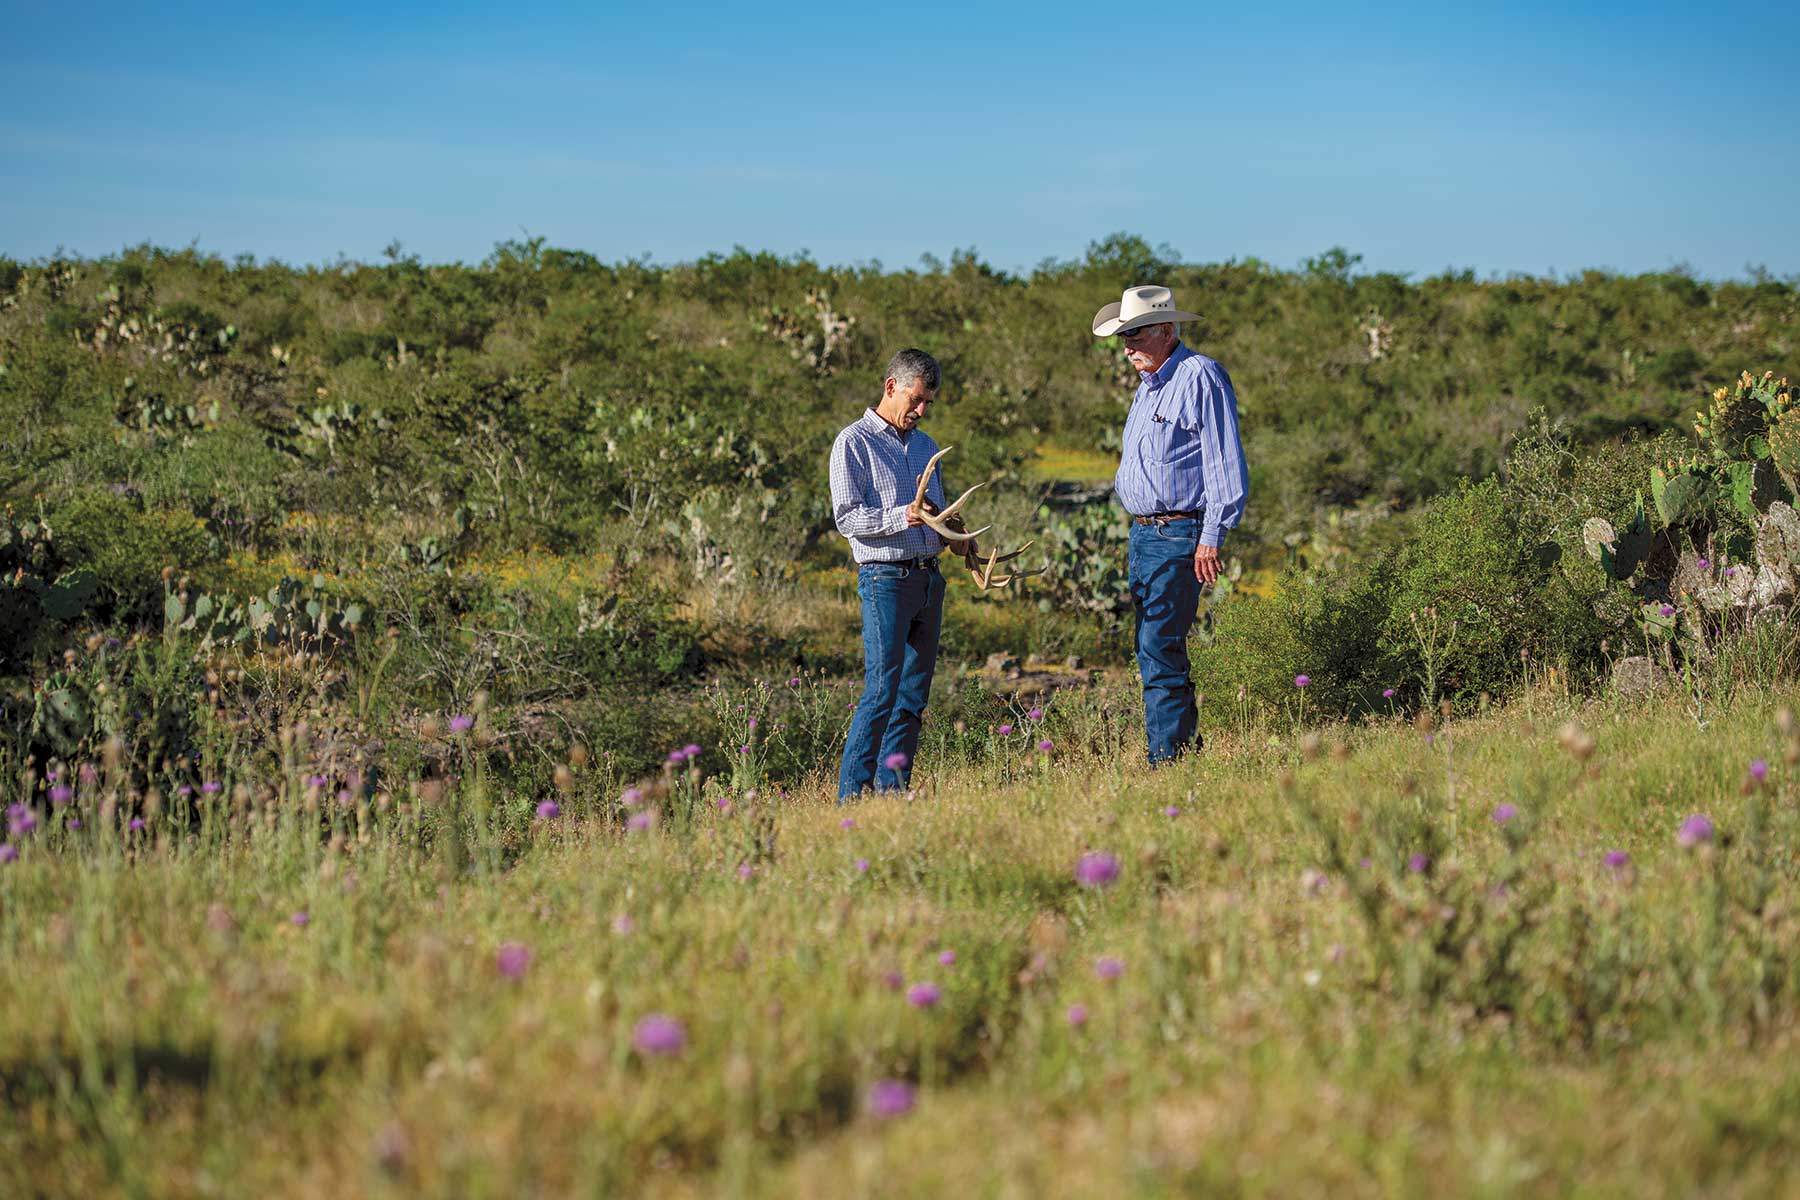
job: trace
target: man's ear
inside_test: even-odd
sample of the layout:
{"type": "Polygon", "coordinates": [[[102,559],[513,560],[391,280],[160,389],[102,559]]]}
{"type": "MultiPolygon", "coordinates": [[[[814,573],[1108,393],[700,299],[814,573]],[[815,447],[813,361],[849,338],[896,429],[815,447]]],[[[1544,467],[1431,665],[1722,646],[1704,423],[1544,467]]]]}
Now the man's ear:
{"type": "Polygon", "coordinates": [[[890,398],[895,394],[896,381],[895,377],[889,376],[884,382],[884,398],[890,398]]]}

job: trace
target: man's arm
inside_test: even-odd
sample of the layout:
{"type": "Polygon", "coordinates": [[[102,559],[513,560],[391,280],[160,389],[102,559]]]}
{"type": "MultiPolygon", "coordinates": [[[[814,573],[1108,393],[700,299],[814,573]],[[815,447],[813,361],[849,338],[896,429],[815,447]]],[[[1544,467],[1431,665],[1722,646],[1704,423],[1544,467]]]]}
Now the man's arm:
{"type": "Polygon", "coordinates": [[[923,523],[910,514],[906,506],[885,507],[875,504],[872,477],[868,464],[856,450],[850,437],[841,437],[834,443],[830,463],[830,485],[835,526],[843,536],[864,539],[898,534],[910,525],[923,523]]]}
{"type": "Polygon", "coordinates": [[[1215,365],[1202,372],[1197,400],[1202,442],[1202,467],[1207,496],[1207,507],[1195,559],[1196,577],[1208,585],[1216,581],[1221,568],[1219,552],[1226,529],[1236,528],[1247,500],[1248,474],[1239,433],[1235,393],[1226,370],[1215,365]]]}

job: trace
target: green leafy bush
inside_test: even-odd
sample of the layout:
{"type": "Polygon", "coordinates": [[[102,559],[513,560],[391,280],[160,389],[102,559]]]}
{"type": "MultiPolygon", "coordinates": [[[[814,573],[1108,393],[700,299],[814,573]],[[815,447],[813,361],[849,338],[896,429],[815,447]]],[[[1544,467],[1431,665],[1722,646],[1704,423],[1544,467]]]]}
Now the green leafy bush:
{"type": "Polygon", "coordinates": [[[117,618],[132,621],[161,616],[165,568],[179,573],[204,565],[212,556],[205,524],[188,512],[143,508],[123,495],[97,490],[82,490],[54,510],[51,519],[59,555],[70,568],[83,567],[93,572],[101,597],[117,618]]]}

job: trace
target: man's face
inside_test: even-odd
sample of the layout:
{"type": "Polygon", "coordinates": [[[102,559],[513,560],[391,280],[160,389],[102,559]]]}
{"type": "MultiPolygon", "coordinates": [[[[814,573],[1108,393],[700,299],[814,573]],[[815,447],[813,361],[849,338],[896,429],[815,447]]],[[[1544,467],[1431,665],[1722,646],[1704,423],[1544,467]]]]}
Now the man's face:
{"type": "Polygon", "coordinates": [[[1124,345],[1126,355],[1133,368],[1141,372],[1155,371],[1168,357],[1174,348],[1175,340],[1173,324],[1164,323],[1155,325],[1143,326],[1120,335],[1124,345]]]}
{"type": "Polygon", "coordinates": [[[922,378],[915,378],[902,388],[893,377],[886,379],[885,388],[890,418],[899,428],[909,431],[915,428],[936,396],[936,390],[929,387],[922,378]]]}

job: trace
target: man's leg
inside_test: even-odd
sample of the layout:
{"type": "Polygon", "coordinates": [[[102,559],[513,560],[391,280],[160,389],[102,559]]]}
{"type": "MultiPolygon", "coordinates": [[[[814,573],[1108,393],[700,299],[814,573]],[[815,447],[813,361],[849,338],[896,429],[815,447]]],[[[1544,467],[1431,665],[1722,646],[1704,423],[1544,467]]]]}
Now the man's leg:
{"type": "Polygon", "coordinates": [[[900,568],[872,565],[859,568],[858,590],[861,601],[865,663],[865,686],[853,715],[840,766],[839,801],[855,796],[872,785],[875,776],[877,748],[882,742],[899,687],[907,628],[900,611],[905,582],[900,568]]]}
{"type": "Polygon", "coordinates": [[[1129,574],[1134,607],[1137,658],[1144,692],[1148,760],[1154,765],[1172,759],[1195,742],[1197,711],[1186,642],[1198,610],[1199,584],[1194,575],[1193,558],[1198,536],[1198,520],[1186,519],[1161,525],[1132,525],[1129,574]]]}
{"type": "Polygon", "coordinates": [[[922,578],[924,586],[917,591],[918,606],[909,625],[897,695],[877,759],[875,783],[877,790],[905,789],[917,751],[922,715],[928,700],[937,657],[945,584],[942,574],[936,571],[915,571],[914,575],[922,578]],[[906,764],[896,770],[886,765],[893,754],[904,755],[906,764]]]}

